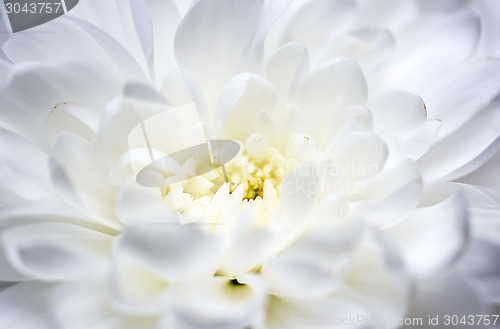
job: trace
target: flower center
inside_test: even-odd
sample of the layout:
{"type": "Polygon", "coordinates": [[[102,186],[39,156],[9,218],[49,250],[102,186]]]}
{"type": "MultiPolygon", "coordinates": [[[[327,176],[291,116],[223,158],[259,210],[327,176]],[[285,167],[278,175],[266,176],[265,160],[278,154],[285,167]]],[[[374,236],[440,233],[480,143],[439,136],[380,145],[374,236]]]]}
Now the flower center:
{"type": "Polygon", "coordinates": [[[275,148],[269,147],[262,156],[256,157],[246,150],[226,166],[229,180],[233,190],[242,184],[245,192],[243,200],[256,200],[258,197],[263,198],[264,194],[264,187],[266,180],[273,186],[276,191],[279,191],[280,185],[283,179],[298,163],[295,159],[288,159],[284,156],[275,148]]]}

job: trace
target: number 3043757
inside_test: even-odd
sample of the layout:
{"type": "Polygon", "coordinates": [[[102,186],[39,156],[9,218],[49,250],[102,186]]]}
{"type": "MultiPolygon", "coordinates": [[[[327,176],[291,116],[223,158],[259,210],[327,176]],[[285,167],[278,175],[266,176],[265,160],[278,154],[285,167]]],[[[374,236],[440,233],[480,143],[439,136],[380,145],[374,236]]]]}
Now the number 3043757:
{"type": "Polygon", "coordinates": [[[49,2],[27,3],[22,4],[18,3],[14,3],[6,2],[5,5],[7,14],[16,13],[14,14],[25,13],[32,13],[30,14],[41,13],[49,14],[53,13],[56,14],[61,12],[63,10],[61,2],[55,3],[57,2],[49,2]]]}

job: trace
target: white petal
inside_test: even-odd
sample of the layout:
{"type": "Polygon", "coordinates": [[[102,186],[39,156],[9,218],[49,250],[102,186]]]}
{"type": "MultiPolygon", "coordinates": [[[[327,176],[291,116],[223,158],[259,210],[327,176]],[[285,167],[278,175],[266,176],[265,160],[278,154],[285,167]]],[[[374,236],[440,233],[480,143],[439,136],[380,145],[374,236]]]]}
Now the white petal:
{"type": "Polygon", "coordinates": [[[15,65],[8,85],[0,92],[0,109],[2,116],[2,125],[24,136],[44,148],[46,147],[44,135],[45,121],[53,107],[63,102],[71,101],[92,109],[99,109],[109,100],[111,96],[119,92],[119,87],[116,79],[100,64],[95,62],[70,60],[58,63],[47,63],[35,62],[23,63],[15,65]],[[15,95],[24,95],[16,98],[15,95]]]}
{"type": "Polygon", "coordinates": [[[358,20],[357,25],[371,27],[387,26],[392,30],[396,30],[410,21],[419,14],[417,3],[412,0],[358,0],[358,20]]]}
{"type": "Polygon", "coordinates": [[[80,137],[66,132],[59,134],[57,139],[54,144],[54,149],[50,164],[51,168],[53,181],[64,199],[72,204],[100,217],[112,227],[119,226],[115,219],[114,207],[113,205],[118,189],[117,187],[109,183],[106,179],[107,172],[110,168],[104,160],[98,156],[92,148],[91,144],[80,137]]]}
{"type": "Polygon", "coordinates": [[[273,218],[270,224],[272,226],[283,228],[281,242],[284,246],[296,235],[304,228],[313,209],[316,205],[320,189],[320,179],[316,168],[306,163],[285,177],[280,187],[279,196],[279,203],[273,218]]]}
{"type": "Polygon", "coordinates": [[[14,269],[13,268],[11,264],[9,263],[4,254],[5,253],[2,249],[0,252],[0,282],[19,282],[31,279],[27,277],[28,276],[23,275],[14,269]]]}
{"type": "Polygon", "coordinates": [[[283,104],[287,99],[289,95],[292,100],[299,83],[308,70],[308,54],[306,49],[302,44],[296,43],[290,43],[279,48],[269,61],[266,70],[266,78],[275,86],[278,91],[278,104],[283,104]]]}
{"type": "Polygon", "coordinates": [[[107,157],[112,161],[116,161],[121,154],[128,150],[129,144],[128,138],[133,128],[142,122],[156,114],[162,113],[170,108],[165,104],[142,101],[137,99],[133,99],[128,97],[118,97],[108,103],[105,109],[98,129],[93,144],[97,152],[103,157],[107,157]]]}
{"type": "Polygon", "coordinates": [[[291,15],[281,40],[285,42],[297,41],[305,44],[311,55],[318,54],[324,44],[325,40],[328,40],[332,36],[348,28],[355,18],[356,3],[348,0],[337,0],[333,1],[327,0],[316,0],[312,1],[299,1],[293,10],[293,17],[291,15]]]}
{"type": "Polygon", "coordinates": [[[58,327],[68,329],[106,329],[115,328],[130,329],[155,328],[156,319],[150,317],[140,316],[134,317],[132,314],[120,312],[110,304],[109,277],[106,276],[107,272],[100,272],[95,275],[81,280],[57,286],[50,300],[50,313],[51,317],[58,327]]]}
{"type": "Polygon", "coordinates": [[[149,316],[157,314],[159,312],[161,296],[168,284],[166,281],[160,278],[146,268],[134,262],[124,258],[118,258],[114,261],[110,279],[110,291],[113,305],[122,312],[144,316],[149,316]]]}
{"type": "Polygon", "coordinates": [[[93,138],[97,126],[98,118],[92,110],[78,105],[77,104],[64,102],[64,103],[55,106],[46,120],[45,126],[47,142],[52,144],[58,133],[62,131],[68,131],[89,141],[93,138]]]}
{"type": "Polygon", "coordinates": [[[457,194],[437,205],[426,208],[420,208],[402,222],[391,228],[387,231],[396,241],[402,253],[404,261],[413,275],[418,276],[427,276],[451,264],[462,251],[467,238],[468,230],[468,219],[463,197],[457,194]]]}
{"type": "Polygon", "coordinates": [[[387,63],[386,70],[380,71],[380,79],[386,83],[378,83],[379,87],[396,88],[413,91],[418,86],[429,83],[455,65],[460,63],[471,55],[477,42],[479,34],[479,20],[469,12],[464,11],[447,15],[424,16],[408,25],[395,36],[398,41],[391,61],[387,63]],[[408,79],[409,76],[419,77],[415,79],[408,79]]]}
{"type": "Polygon", "coordinates": [[[488,104],[499,92],[500,88],[495,82],[500,80],[500,60],[489,59],[488,60],[470,61],[453,68],[433,80],[432,86],[425,82],[414,90],[425,99],[430,117],[440,119],[444,124],[438,138],[442,139],[454,132],[461,126],[476,116],[484,105],[488,104]]]}
{"type": "MultiPolygon", "coordinates": [[[[233,279],[222,277],[215,277],[205,280],[201,280],[186,285],[173,288],[171,295],[167,296],[165,303],[165,316],[173,311],[173,315],[179,323],[178,327],[183,329],[212,328],[228,329],[248,327],[257,321],[265,304],[265,287],[258,277],[251,275],[247,275],[239,279],[240,284],[233,279]]],[[[171,328],[169,325],[161,328],[171,328]]]]}
{"type": "Polygon", "coordinates": [[[408,160],[402,162],[374,178],[370,183],[363,187],[356,193],[351,196],[351,204],[350,216],[354,218],[362,218],[377,227],[384,228],[392,226],[402,220],[413,211],[418,204],[422,193],[423,183],[414,161],[408,160]]]}
{"type": "Polygon", "coordinates": [[[337,294],[345,298],[358,300],[362,305],[368,309],[368,316],[381,319],[397,319],[404,316],[410,296],[411,288],[409,277],[405,271],[403,263],[393,243],[384,235],[379,232],[372,229],[367,229],[361,242],[355,250],[351,260],[352,265],[351,270],[345,279],[345,286],[339,290],[337,294]]]}
{"type": "Polygon", "coordinates": [[[399,91],[391,91],[371,97],[367,105],[373,113],[375,129],[382,137],[399,137],[401,133],[409,130],[413,130],[419,125],[423,123],[426,119],[426,111],[424,101],[418,96],[411,93],[399,91]]]}
{"type": "Polygon", "coordinates": [[[311,159],[316,152],[316,144],[313,138],[305,134],[293,134],[289,139],[287,145],[286,155],[290,158],[294,158],[302,162],[311,159]]]}
{"type": "Polygon", "coordinates": [[[497,148],[500,142],[500,115],[498,111],[499,104],[493,104],[482,111],[453,133],[433,145],[425,155],[418,160],[419,167],[425,180],[432,181],[441,178],[448,180],[452,180],[465,175],[474,170],[487,161],[497,148]]]}
{"type": "Polygon", "coordinates": [[[374,129],[389,145],[389,163],[397,162],[407,158],[416,159],[428,150],[434,141],[441,126],[439,120],[427,120],[427,113],[425,105],[422,99],[418,96],[409,92],[392,91],[377,95],[369,100],[368,105],[372,111],[374,118],[374,129]]]}
{"type": "Polygon", "coordinates": [[[363,73],[357,63],[351,59],[341,58],[335,58],[325,63],[322,67],[311,73],[305,82],[300,93],[300,107],[304,114],[309,132],[315,139],[319,140],[329,119],[328,116],[344,107],[357,104],[364,105],[367,98],[367,85],[363,73]]]}
{"type": "Polygon", "coordinates": [[[226,80],[237,72],[253,71],[248,68],[241,70],[240,66],[249,60],[255,54],[251,49],[246,49],[253,37],[263,5],[263,1],[239,2],[225,0],[208,1],[195,1],[180,23],[175,38],[175,54],[180,67],[192,72],[201,86],[210,104],[214,104],[217,96],[226,80]]]}
{"type": "Polygon", "coordinates": [[[247,139],[245,143],[245,148],[249,155],[253,158],[259,160],[264,160],[266,156],[266,153],[268,149],[268,145],[266,140],[262,135],[257,133],[252,133],[247,139]]]}
{"type": "Polygon", "coordinates": [[[348,33],[342,34],[329,42],[323,51],[322,55],[319,59],[323,61],[335,56],[342,56],[351,58],[357,61],[363,69],[364,73],[369,73],[380,66],[384,61],[388,59],[395,46],[395,41],[393,35],[387,30],[379,28],[375,29],[358,29],[348,33]]]}
{"type": "Polygon", "coordinates": [[[143,71],[149,73],[151,80],[154,80],[154,54],[153,31],[152,21],[145,2],[136,0],[129,0],[116,2],[117,7],[124,31],[128,37],[127,40],[131,45],[131,53],[137,54],[136,57],[141,62],[145,63],[143,71]]]}
{"type": "Polygon", "coordinates": [[[118,79],[129,79],[135,81],[145,81],[145,76],[138,64],[122,46],[101,29],[73,17],[66,16],[37,27],[40,33],[32,34],[28,33],[21,36],[14,35],[4,46],[4,51],[11,60],[16,63],[23,61],[42,61],[59,63],[70,60],[82,60],[93,63],[101,63],[103,70],[109,71],[118,79]],[[65,46],[61,47],[62,42],[65,46]]]}
{"type": "Polygon", "coordinates": [[[321,143],[319,148],[324,149],[333,145],[337,136],[341,138],[354,132],[361,131],[373,131],[373,119],[369,109],[364,106],[355,105],[353,106],[349,106],[338,111],[332,116],[327,125],[322,137],[321,143]],[[345,136],[340,136],[341,132],[345,136]]]}
{"type": "Polygon", "coordinates": [[[111,250],[111,237],[105,234],[74,225],[61,223],[44,223],[17,227],[6,230],[1,237],[2,246],[9,261],[16,270],[25,275],[36,279],[49,281],[74,279],[80,277],[100,264],[103,259],[108,256],[111,250]]]}
{"type": "Polygon", "coordinates": [[[276,237],[270,231],[262,229],[254,229],[244,233],[235,241],[233,245],[228,247],[228,251],[223,260],[219,271],[228,276],[237,276],[245,273],[253,269],[262,264],[262,262],[274,252],[275,239],[276,237]]]}
{"type": "Polygon", "coordinates": [[[50,181],[50,174],[48,166],[48,156],[22,137],[8,130],[0,128],[0,147],[2,151],[0,154],[2,173],[0,177],[0,189],[2,197],[1,204],[5,205],[25,200],[33,201],[50,199],[55,192],[50,181]]]}
{"type": "Polygon", "coordinates": [[[344,177],[349,180],[353,181],[366,179],[382,171],[386,161],[388,152],[386,144],[376,134],[369,132],[358,132],[350,135],[338,144],[334,146],[332,153],[335,159],[341,164],[344,177]]]}
{"type": "Polygon", "coordinates": [[[265,79],[255,74],[248,73],[244,73],[234,77],[225,85],[220,97],[217,108],[218,122],[219,126],[224,129],[226,138],[236,139],[244,142],[248,136],[256,130],[256,116],[259,111],[270,111],[274,108],[277,97],[277,92],[273,85],[265,79]]]}
{"type": "MultiPolygon", "coordinates": [[[[420,317],[424,319],[434,319],[438,316],[438,320],[442,323],[445,315],[457,315],[459,319],[470,314],[480,314],[491,312],[484,305],[485,297],[477,289],[473,282],[458,271],[446,271],[444,272],[439,272],[425,280],[421,280],[416,287],[415,298],[410,306],[407,317],[420,317]]],[[[423,326],[423,328],[434,328],[435,320],[429,325],[423,326]]],[[[468,324],[464,326],[458,323],[457,328],[467,328],[468,324]]]]}
{"type": "Polygon", "coordinates": [[[115,249],[119,257],[129,258],[147,268],[161,278],[168,280],[178,280],[190,278],[202,275],[209,275],[215,273],[218,250],[214,240],[195,226],[183,225],[151,225],[131,227],[118,237],[115,244],[115,249]]]}
{"type": "Polygon", "coordinates": [[[261,273],[272,294],[282,296],[315,298],[328,295],[336,289],[348,271],[349,267],[349,255],[361,238],[364,227],[357,222],[339,230],[324,230],[306,234],[300,238],[290,247],[275,257],[265,262],[262,267],[261,273]]]}
{"type": "Polygon", "coordinates": [[[7,289],[0,294],[0,308],[3,310],[0,313],[0,326],[7,328],[18,329],[30,329],[34,328],[47,329],[54,328],[54,324],[50,318],[47,307],[49,292],[53,285],[37,282],[31,282],[29,283],[21,283],[13,286],[7,289]]]}
{"type": "Polygon", "coordinates": [[[174,1],[165,1],[147,0],[145,3],[152,21],[153,33],[155,74],[158,82],[162,81],[169,71],[175,67],[175,57],[172,45],[174,40],[175,32],[181,17],[174,1]]]}
{"type": "Polygon", "coordinates": [[[141,224],[164,223],[179,223],[175,217],[165,204],[162,201],[160,191],[155,189],[154,191],[138,186],[131,182],[129,184],[125,184],[120,191],[117,197],[116,204],[116,213],[121,222],[127,225],[141,224]]]}
{"type": "Polygon", "coordinates": [[[467,184],[477,185],[490,188],[495,190],[500,191],[500,175],[495,174],[500,166],[500,152],[498,149],[484,164],[475,170],[464,177],[460,178],[460,181],[467,184]]]}

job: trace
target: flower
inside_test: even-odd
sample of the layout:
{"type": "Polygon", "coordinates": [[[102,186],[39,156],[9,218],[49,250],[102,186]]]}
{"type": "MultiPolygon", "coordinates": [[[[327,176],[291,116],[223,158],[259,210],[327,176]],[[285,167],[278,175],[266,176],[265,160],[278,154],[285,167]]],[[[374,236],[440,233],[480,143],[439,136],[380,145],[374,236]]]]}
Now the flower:
{"type": "MultiPolygon", "coordinates": [[[[500,76],[497,5],[480,0],[467,6],[462,2],[443,2],[443,7],[427,1],[359,0],[261,1],[199,0],[186,7],[183,2],[147,0],[109,1],[82,1],[70,14],[29,31],[16,33],[2,46],[6,59],[0,60],[2,169],[0,230],[0,281],[9,282],[0,295],[2,327],[93,328],[232,328],[394,327],[430,325],[430,317],[450,315],[492,315],[498,311],[498,293],[493,289],[498,278],[498,186],[493,169],[498,158],[498,83],[500,76]],[[227,145],[238,145],[234,156],[222,161],[227,145]],[[210,144],[215,140],[227,140],[238,144],[210,144]],[[208,156],[216,169],[206,170],[208,156]]],[[[484,318],[473,318],[474,324],[486,325],[484,318]]]]}

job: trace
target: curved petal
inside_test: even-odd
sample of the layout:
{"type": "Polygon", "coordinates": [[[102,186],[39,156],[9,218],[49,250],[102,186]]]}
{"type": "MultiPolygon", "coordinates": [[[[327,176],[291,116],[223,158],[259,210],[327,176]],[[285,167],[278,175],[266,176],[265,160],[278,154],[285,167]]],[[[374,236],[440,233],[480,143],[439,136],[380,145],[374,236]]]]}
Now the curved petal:
{"type": "Polygon", "coordinates": [[[372,111],[374,118],[374,129],[389,145],[389,163],[397,162],[407,158],[416,159],[423,155],[431,146],[437,136],[440,126],[440,121],[436,120],[427,120],[427,112],[426,107],[422,99],[418,96],[411,93],[399,91],[392,91],[377,95],[369,99],[368,106],[372,111]]]}
{"type": "Polygon", "coordinates": [[[478,168],[465,176],[459,179],[459,181],[468,184],[477,185],[490,188],[495,190],[500,191],[500,175],[496,175],[497,170],[500,166],[500,149],[496,149],[498,150],[483,164],[478,168]]]}
{"type": "Polygon", "coordinates": [[[256,118],[258,113],[262,111],[269,112],[274,108],[277,98],[277,92],[274,86],[264,78],[252,73],[243,73],[232,78],[225,86],[221,93],[217,108],[217,117],[219,126],[225,131],[226,138],[236,139],[244,142],[250,134],[256,131],[256,118]]]}
{"type": "Polygon", "coordinates": [[[174,281],[201,276],[214,275],[219,255],[218,247],[212,237],[208,236],[195,226],[185,225],[164,225],[135,226],[130,227],[121,235],[117,238],[114,247],[117,256],[128,258],[145,267],[159,277],[169,281],[174,281]]]}
{"type": "Polygon", "coordinates": [[[79,329],[108,329],[113,328],[130,329],[155,328],[157,319],[145,316],[136,316],[122,312],[120,312],[110,305],[110,295],[108,279],[105,272],[100,272],[95,275],[74,282],[57,285],[54,290],[50,299],[49,308],[49,314],[56,325],[52,325],[52,328],[79,329]]]}
{"type": "MultiPolygon", "coordinates": [[[[301,42],[305,44],[311,55],[315,55],[321,52],[326,40],[335,35],[346,30],[355,21],[356,6],[355,2],[347,0],[314,0],[310,1],[298,1],[290,7],[291,14],[284,28],[281,38],[281,43],[294,42],[301,42]]],[[[317,58],[312,58],[315,67],[318,63],[317,58]]]]}
{"type": "Polygon", "coordinates": [[[54,184],[59,190],[62,198],[73,205],[101,218],[112,227],[119,226],[116,220],[113,204],[118,188],[107,181],[107,173],[110,169],[108,164],[96,154],[91,144],[80,137],[63,131],[58,137],[54,144],[54,149],[50,164],[52,173],[52,177],[54,184]]]}
{"type": "MultiPolygon", "coordinates": [[[[411,304],[407,316],[413,318],[434,319],[438,316],[438,321],[443,321],[445,315],[457,315],[459,319],[470,314],[489,314],[490,310],[484,306],[485,297],[468,278],[458,271],[447,271],[443,272],[439,272],[435,275],[424,280],[420,280],[415,290],[415,298],[411,304]]],[[[434,321],[428,325],[422,328],[433,328],[436,322],[434,321]]],[[[463,326],[459,324],[453,327],[464,328],[468,327],[467,325],[463,326]]]]}
{"type": "Polygon", "coordinates": [[[115,94],[119,91],[119,86],[117,81],[104,66],[97,62],[87,61],[77,61],[73,59],[54,63],[32,62],[16,64],[13,69],[7,84],[0,94],[0,112],[2,116],[2,126],[19,133],[31,140],[42,148],[46,149],[44,125],[45,121],[52,109],[58,104],[70,101],[89,108],[96,112],[115,94]]]}
{"type": "Polygon", "coordinates": [[[280,236],[279,238],[280,244],[277,249],[283,248],[295,238],[307,224],[308,219],[317,203],[318,198],[321,186],[319,175],[317,168],[310,164],[306,163],[285,177],[279,188],[279,202],[274,213],[274,215],[270,222],[270,226],[278,228],[280,236]]]}
{"type": "Polygon", "coordinates": [[[135,182],[127,182],[121,189],[117,196],[116,203],[116,213],[121,222],[128,226],[138,224],[148,224],[175,223],[179,223],[178,219],[174,216],[167,206],[162,202],[161,195],[157,190],[151,191],[151,189],[146,188],[136,185],[135,182]]]}
{"type": "Polygon", "coordinates": [[[352,266],[345,279],[345,286],[340,289],[337,293],[340,297],[356,300],[368,309],[368,316],[381,319],[396,319],[404,317],[410,297],[411,289],[411,282],[395,245],[381,232],[368,228],[353,254],[351,262],[352,266]]]}
{"type": "Polygon", "coordinates": [[[165,309],[162,329],[175,327],[184,329],[211,328],[230,329],[235,328],[252,327],[258,321],[266,301],[265,286],[258,277],[248,274],[244,277],[234,279],[223,277],[215,277],[205,280],[201,280],[188,285],[172,287],[171,291],[166,297],[164,305],[165,309]],[[173,318],[168,318],[171,313],[173,318]]]}
{"type": "Polygon", "coordinates": [[[246,66],[249,57],[254,55],[253,51],[248,51],[247,47],[251,42],[255,32],[263,6],[264,0],[236,2],[229,0],[217,0],[213,1],[194,1],[178,27],[174,42],[176,59],[180,67],[193,73],[205,93],[208,103],[214,105],[220,90],[225,82],[234,74],[245,71],[253,71],[249,68],[242,68],[241,65],[246,66]]]}
{"type": "Polygon", "coordinates": [[[93,138],[97,127],[98,118],[93,111],[77,104],[65,102],[55,106],[49,115],[45,123],[46,138],[48,143],[52,144],[55,139],[57,134],[62,131],[68,131],[89,141],[93,138]]]}
{"type": "Polygon", "coordinates": [[[307,49],[301,43],[290,43],[279,48],[272,56],[267,64],[266,71],[266,78],[275,86],[278,91],[278,104],[281,105],[285,103],[288,99],[293,99],[295,92],[304,76],[307,73],[309,61],[307,49]]]}
{"type": "Polygon", "coordinates": [[[357,218],[361,218],[380,228],[387,228],[401,221],[414,210],[418,204],[422,194],[423,186],[423,182],[418,171],[416,164],[410,160],[406,160],[391,168],[377,176],[357,193],[351,195],[350,217],[357,218]]]}
{"type": "Polygon", "coordinates": [[[75,18],[64,15],[63,17],[41,25],[35,28],[42,33],[15,35],[4,45],[4,52],[14,63],[36,61],[59,63],[70,60],[74,61],[81,60],[94,63],[101,63],[102,67],[113,74],[115,78],[122,80],[130,79],[134,81],[145,81],[145,75],[135,60],[126,49],[102,30],[95,26],[75,18]],[[65,43],[65,47],[60,47],[61,43],[65,43]]]}
{"type": "Polygon", "coordinates": [[[332,154],[337,161],[341,164],[343,177],[350,181],[362,180],[373,176],[381,172],[387,159],[388,150],[386,145],[382,139],[376,134],[369,132],[356,132],[349,135],[333,147],[332,154]]]}
{"type": "Polygon", "coordinates": [[[155,74],[158,82],[162,81],[170,70],[174,69],[176,65],[175,56],[173,46],[175,33],[178,25],[180,23],[181,17],[176,5],[175,1],[171,0],[167,1],[147,0],[145,2],[148,12],[151,17],[153,32],[154,54],[154,60],[155,74]]]}
{"type": "Polygon", "coordinates": [[[465,11],[461,11],[449,14],[421,16],[394,35],[397,41],[395,50],[391,61],[378,74],[380,80],[376,80],[378,88],[395,88],[413,91],[417,91],[420,86],[427,85],[437,77],[453,66],[461,63],[472,54],[479,38],[479,19],[469,12],[465,11]],[[414,79],[408,79],[408,76],[419,77],[414,79]]]}
{"type": "Polygon", "coordinates": [[[154,316],[160,311],[161,297],[168,285],[166,281],[160,278],[146,268],[135,262],[123,257],[114,260],[112,270],[110,276],[110,294],[112,303],[119,311],[140,316],[154,316]]]}
{"type": "Polygon", "coordinates": [[[29,329],[34,328],[47,329],[54,328],[54,323],[51,321],[48,310],[48,303],[50,291],[53,285],[39,282],[30,282],[28,283],[20,283],[6,289],[0,295],[0,308],[3,310],[0,313],[0,326],[7,328],[18,329],[29,329]]]}
{"type": "Polygon", "coordinates": [[[325,121],[325,116],[331,115],[340,109],[352,105],[365,105],[367,98],[367,87],[364,75],[361,69],[357,63],[351,59],[343,58],[334,58],[309,75],[303,85],[299,95],[300,98],[299,105],[304,115],[309,133],[317,140],[321,140],[328,119],[325,121]]]}
{"type": "Polygon", "coordinates": [[[440,120],[444,123],[439,135],[439,140],[443,139],[460,129],[459,128],[479,114],[485,105],[489,104],[500,92],[500,88],[495,82],[500,80],[500,60],[491,58],[493,59],[478,60],[466,62],[459,66],[451,68],[434,80],[431,86],[427,83],[423,86],[415,90],[422,96],[426,103],[429,115],[440,120]]]}
{"type": "Polygon", "coordinates": [[[395,240],[399,246],[404,260],[410,272],[417,277],[424,277],[430,275],[454,262],[459,254],[463,251],[468,238],[468,216],[463,197],[459,194],[457,194],[434,206],[425,208],[419,208],[405,220],[387,230],[387,231],[395,240]]]}
{"type": "Polygon", "coordinates": [[[2,173],[0,176],[0,189],[2,197],[0,204],[6,205],[25,200],[34,201],[46,200],[51,198],[51,195],[55,196],[53,187],[50,181],[50,172],[48,166],[48,156],[24,138],[6,129],[0,128],[0,147],[2,151],[0,154],[2,173]]]}
{"type": "Polygon", "coordinates": [[[314,298],[327,295],[333,292],[339,285],[349,269],[349,256],[363,234],[363,226],[357,222],[340,229],[317,231],[308,233],[301,237],[291,246],[274,258],[264,262],[261,271],[262,276],[268,288],[273,295],[291,297],[314,298]]]}
{"type": "Polygon", "coordinates": [[[2,247],[8,260],[16,270],[25,275],[40,280],[49,281],[68,280],[80,277],[99,266],[104,258],[108,256],[111,250],[111,237],[105,234],[74,225],[62,223],[43,223],[11,228],[3,232],[1,236],[2,247]]]}
{"type": "Polygon", "coordinates": [[[262,264],[263,261],[272,255],[274,250],[276,236],[269,231],[262,229],[256,229],[248,232],[244,232],[234,243],[233,245],[228,247],[228,251],[223,260],[219,268],[218,272],[225,274],[227,276],[237,276],[248,272],[262,264]]]}
{"type": "Polygon", "coordinates": [[[500,142],[500,114],[498,110],[500,104],[495,103],[482,111],[468,122],[451,134],[433,145],[418,161],[423,176],[425,180],[430,181],[441,179],[452,180],[465,175],[476,169],[490,158],[496,150],[500,142]]]}

